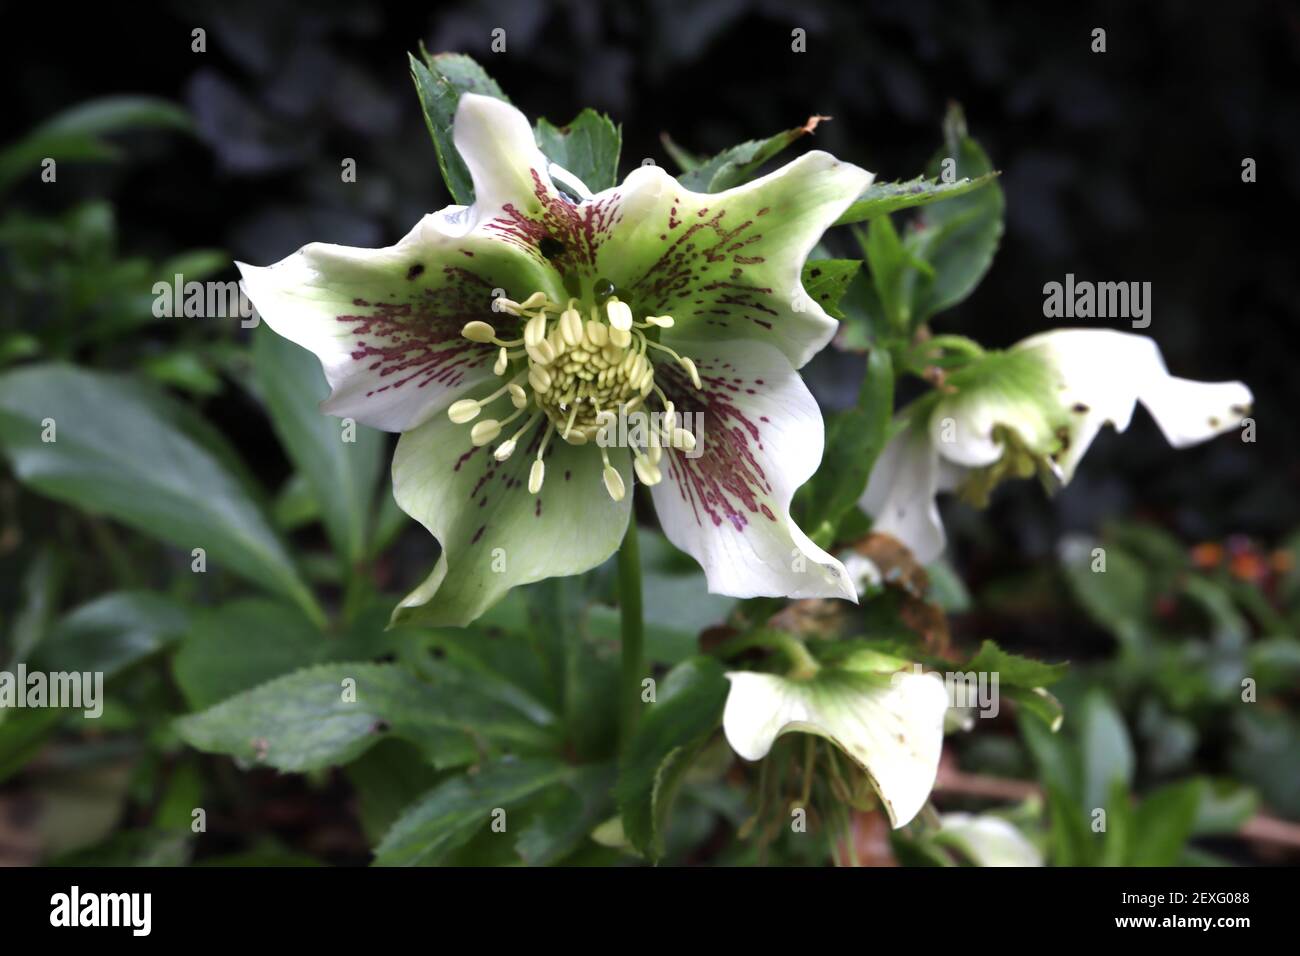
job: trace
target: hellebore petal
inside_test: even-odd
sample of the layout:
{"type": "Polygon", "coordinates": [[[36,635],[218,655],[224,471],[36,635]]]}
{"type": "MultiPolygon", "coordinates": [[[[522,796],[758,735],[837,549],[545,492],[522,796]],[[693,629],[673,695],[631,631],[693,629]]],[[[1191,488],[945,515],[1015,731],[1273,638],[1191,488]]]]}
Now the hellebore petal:
{"type": "Polygon", "coordinates": [[[939,492],[956,490],[977,503],[983,503],[994,485],[1007,476],[1028,477],[1038,472],[1050,489],[1069,482],[1081,458],[1104,424],[1125,431],[1138,401],[1145,405],[1171,445],[1182,448],[1236,428],[1249,413],[1253,395],[1241,382],[1204,383],[1170,376],[1156,343],[1147,337],[1109,330],[1060,329],[1027,338],[1005,352],[988,354],[948,378],[954,393],[935,393],[904,413],[906,422],[882,453],[859,505],[876,520],[874,527],[903,541],[923,563],[938,557],[944,546],[943,529],[932,498],[939,492]]]}
{"type": "Polygon", "coordinates": [[[942,481],[944,469],[926,426],[909,421],[903,424],[883,449],[873,468],[859,506],[873,518],[872,530],[890,535],[907,545],[919,562],[928,563],[939,557],[944,550],[946,539],[935,496],[944,488],[942,481]]]}
{"type": "Polygon", "coordinates": [[[473,207],[454,206],[426,217],[396,245],[375,251],[314,242],[273,266],[255,267],[238,262],[246,292],[262,317],[277,332],[318,355],[332,389],[321,410],[388,431],[409,431],[446,407],[460,392],[491,379],[496,348],[464,339],[460,332],[469,321],[493,319],[494,289],[518,299],[540,290],[560,299],[565,294],[560,276],[534,245],[523,243],[506,226],[519,211],[539,209],[556,193],[540,172],[547,168],[522,113],[492,98],[467,94],[456,113],[455,140],[475,184],[477,198],[473,207]]]}
{"type": "Polygon", "coordinates": [[[644,314],[672,315],[676,324],[663,340],[754,340],[767,342],[781,350],[797,369],[831,340],[838,325],[804,292],[801,282],[802,265],[824,232],[872,181],[874,174],[815,150],[762,178],[717,194],[691,193],[659,167],[645,165],[632,172],[620,187],[595,196],[591,204],[609,209],[610,229],[593,253],[595,270],[618,286],[622,295],[644,314]]]}
{"type": "MultiPolygon", "coordinates": [[[[551,440],[543,456],[545,479],[536,494],[527,493],[544,430],[534,427],[505,461],[498,461],[490,446],[473,447],[463,428],[439,416],[400,437],[393,463],[394,494],[400,507],[427,528],[439,541],[443,550],[431,575],[402,601],[394,613],[394,622],[413,621],[429,626],[462,626],[471,622],[515,586],[551,577],[581,573],[604,562],[619,546],[631,513],[631,495],[616,501],[602,491],[602,459],[593,450],[551,440]]],[[[629,456],[624,449],[611,449],[612,466],[629,487],[631,482],[629,456]]]]}
{"type": "Polygon", "coordinates": [[[940,816],[941,828],[934,838],[939,843],[951,846],[979,867],[1040,867],[1044,865],[1042,854],[1017,827],[1003,819],[988,815],[975,815],[963,813],[949,813],[940,816]]]}
{"type": "Polygon", "coordinates": [[[661,468],[665,479],[652,488],[656,509],[667,538],[678,548],[692,555],[703,566],[711,592],[736,596],[838,597],[857,602],[856,588],[841,562],[814,544],[793,521],[788,510],[795,491],[815,473],[823,454],[824,430],[819,407],[786,356],[774,346],[757,340],[690,345],[688,350],[695,356],[701,388],[694,388],[684,369],[664,368],[657,378],[685,424],[699,423],[698,443],[692,454],[667,449],[661,468]]]}
{"type": "Polygon", "coordinates": [[[890,674],[879,671],[824,668],[811,678],[798,680],[765,673],[729,672],[731,685],[723,717],[724,734],[733,750],[746,760],[759,760],[767,754],[778,737],[787,732],[805,732],[824,737],[848,755],[868,775],[895,828],[908,824],[923,807],[936,778],[943,737],[943,722],[949,699],[942,683],[936,676],[902,671],[890,674]]]}
{"type": "Polygon", "coordinates": [[[981,468],[995,464],[1006,452],[1003,430],[1008,429],[1016,433],[1021,443],[1032,449],[1051,449],[1057,440],[1057,428],[1066,421],[1050,365],[1032,353],[1013,351],[993,352],[952,376],[948,385],[956,389],[955,394],[941,396],[928,417],[928,425],[933,446],[944,459],[962,468],[981,468]]]}
{"type": "Polygon", "coordinates": [[[548,171],[550,164],[536,144],[532,128],[523,113],[505,101],[490,96],[469,93],[461,97],[453,124],[453,141],[469,172],[474,186],[475,200],[471,208],[479,212],[478,219],[483,222],[516,210],[521,213],[539,212],[552,201],[561,198],[550,182],[548,171]]]}
{"type": "Polygon", "coordinates": [[[1027,338],[1013,347],[1015,351],[1039,356],[1052,370],[1059,390],[1058,402],[1072,416],[1068,446],[1062,451],[1059,463],[1066,482],[1103,424],[1111,424],[1118,432],[1127,429],[1136,402],[1143,403],[1170,444],[1177,449],[1196,444],[1238,427],[1249,413],[1253,398],[1250,389],[1239,381],[1208,383],[1175,377],[1169,374],[1157,343],[1145,336],[1109,330],[1083,329],[1060,329],[1027,338]]]}

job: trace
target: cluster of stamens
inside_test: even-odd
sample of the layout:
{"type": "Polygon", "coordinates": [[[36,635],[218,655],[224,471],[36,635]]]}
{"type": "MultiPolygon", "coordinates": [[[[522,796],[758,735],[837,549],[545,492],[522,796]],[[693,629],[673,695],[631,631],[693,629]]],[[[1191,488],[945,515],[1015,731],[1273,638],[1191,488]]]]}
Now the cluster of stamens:
{"type": "Polygon", "coordinates": [[[456,401],[448,409],[450,420],[461,425],[475,420],[486,407],[508,395],[514,410],[507,417],[479,419],[471,428],[471,442],[477,447],[495,442],[516,420],[527,416],[522,424],[493,450],[497,461],[507,460],[530,430],[545,420],[545,429],[529,474],[528,491],[537,495],[545,479],[544,454],[554,435],[574,446],[597,440],[604,467],[603,480],[608,493],[617,502],[627,493],[621,475],[610,463],[606,442],[597,439],[601,431],[626,415],[642,410],[655,398],[662,404],[661,414],[648,416],[652,423],[645,448],[633,447],[634,470],[642,482],[651,486],[662,480],[660,465],[664,447],[692,451],[696,437],[678,425],[673,404],[656,383],[653,356],[679,364],[697,390],[702,385],[694,362],[657,341],[657,330],[673,327],[671,315],[649,316],[635,322],[631,308],[612,293],[596,304],[581,305],[575,297],[562,304],[537,291],[522,302],[496,298],[493,310],[516,317],[522,324],[521,336],[513,339],[501,339],[491,323],[473,320],[464,326],[461,334],[472,342],[497,346],[498,354],[492,370],[506,382],[486,397],[456,401]]]}

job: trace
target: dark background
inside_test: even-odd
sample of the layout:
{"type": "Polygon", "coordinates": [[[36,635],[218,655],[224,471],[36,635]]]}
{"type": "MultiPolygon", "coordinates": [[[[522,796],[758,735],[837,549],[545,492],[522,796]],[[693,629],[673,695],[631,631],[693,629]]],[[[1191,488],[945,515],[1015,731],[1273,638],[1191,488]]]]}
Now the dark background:
{"type": "MultiPolygon", "coordinates": [[[[1103,433],[1072,486],[1052,503],[1027,484],[1002,489],[988,516],[948,509],[967,574],[1043,558],[1062,529],[1091,528],[1118,514],[1154,520],[1191,542],[1242,532],[1273,545],[1299,524],[1292,332],[1300,286],[1286,223],[1295,207],[1300,127],[1296,87],[1300,8],[1287,2],[1056,4],[889,2],[840,4],[751,0],[662,0],[641,3],[285,4],[234,2],[92,7],[72,13],[52,4],[6,13],[8,53],[0,59],[8,140],[61,108],[110,92],[150,93],[185,103],[200,125],[198,140],[145,136],[128,164],[88,167],[50,202],[67,205],[70,190],[115,197],[124,247],[160,257],[183,247],[219,247],[241,260],[269,264],[313,239],[366,246],[393,243],[420,215],[447,202],[405,61],[418,44],[476,55],[526,113],[564,123],[585,104],[602,108],[624,125],[624,170],[648,156],[671,168],[658,136],[666,131],[689,149],[711,151],[829,113],[814,143],[889,179],[914,176],[937,147],[946,102],[961,100],[971,128],[1003,173],[1008,228],[992,270],[973,296],[935,325],[999,347],[1056,323],[1042,318],[1042,285],[1072,272],[1081,279],[1152,282],[1154,335],[1176,374],[1208,380],[1242,378],[1255,390],[1259,440],[1253,446],[1227,438],[1175,455],[1142,412],[1126,436],[1103,433]],[[357,159],[358,183],[339,182],[343,157],[357,159]],[[208,52],[192,53],[190,30],[206,27],[208,52]],[[491,30],[506,29],[507,53],[489,52],[491,30]],[[807,30],[808,53],[790,52],[793,28],[807,30]],[[1107,53],[1091,53],[1091,30],[1107,30],[1107,53]],[[1242,158],[1256,159],[1258,182],[1241,182],[1242,158]]],[[[208,411],[271,476],[286,468],[261,417],[237,395],[208,411]]],[[[856,356],[822,355],[808,377],[828,407],[847,402],[862,363],[856,356]]],[[[47,197],[37,184],[15,192],[16,201],[39,210],[47,197]]]]}

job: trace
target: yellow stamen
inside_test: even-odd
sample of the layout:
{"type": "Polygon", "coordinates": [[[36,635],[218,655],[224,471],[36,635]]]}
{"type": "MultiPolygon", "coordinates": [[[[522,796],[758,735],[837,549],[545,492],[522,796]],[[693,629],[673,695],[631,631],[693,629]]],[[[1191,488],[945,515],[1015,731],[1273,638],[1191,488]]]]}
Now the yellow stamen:
{"type": "Polygon", "coordinates": [[[471,430],[471,442],[478,448],[494,440],[501,434],[501,424],[498,420],[487,419],[476,423],[471,430]]]}
{"type": "Polygon", "coordinates": [[[462,336],[471,341],[484,344],[491,343],[496,337],[495,329],[489,323],[475,320],[468,323],[462,329],[462,336]]]}
{"type": "Polygon", "coordinates": [[[612,329],[622,332],[627,332],[632,328],[633,318],[630,306],[611,296],[606,305],[606,314],[612,329]]]}
{"type": "Polygon", "coordinates": [[[482,408],[478,401],[471,399],[464,399],[452,403],[448,410],[449,419],[456,424],[465,424],[478,416],[482,408]]]}

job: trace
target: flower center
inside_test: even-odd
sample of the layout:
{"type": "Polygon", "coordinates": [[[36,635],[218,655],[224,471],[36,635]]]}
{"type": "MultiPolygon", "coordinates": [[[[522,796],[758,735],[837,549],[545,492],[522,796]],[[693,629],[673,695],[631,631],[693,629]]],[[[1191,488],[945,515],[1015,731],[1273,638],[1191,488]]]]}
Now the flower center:
{"type": "MultiPolygon", "coordinates": [[[[462,335],[471,341],[499,347],[493,371],[507,383],[484,398],[457,400],[448,409],[449,418],[460,425],[475,420],[486,406],[508,394],[515,410],[505,419],[485,418],[471,427],[471,441],[478,447],[494,442],[510,424],[527,414],[525,422],[493,451],[499,462],[508,459],[526,433],[545,419],[545,431],[529,476],[529,493],[538,494],[546,477],[543,455],[554,435],[574,446],[585,445],[620,418],[644,409],[652,398],[662,403],[661,413],[654,416],[645,448],[632,447],[635,471],[644,483],[652,486],[663,479],[659,466],[664,446],[686,450],[694,449],[694,435],[677,425],[673,405],[655,382],[655,361],[669,360],[685,369],[695,388],[702,387],[694,361],[649,337],[655,330],[673,327],[672,316],[647,316],[636,322],[630,307],[612,294],[604,295],[598,290],[613,288],[605,281],[597,283],[596,303],[583,304],[573,297],[561,305],[539,291],[520,302],[498,297],[493,309],[517,318],[523,327],[519,338],[502,339],[487,321],[472,321],[463,328],[462,335]]],[[[621,500],[625,493],[622,477],[610,463],[606,442],[599,441],[605,487],[613,500],[621,500]]]]}

